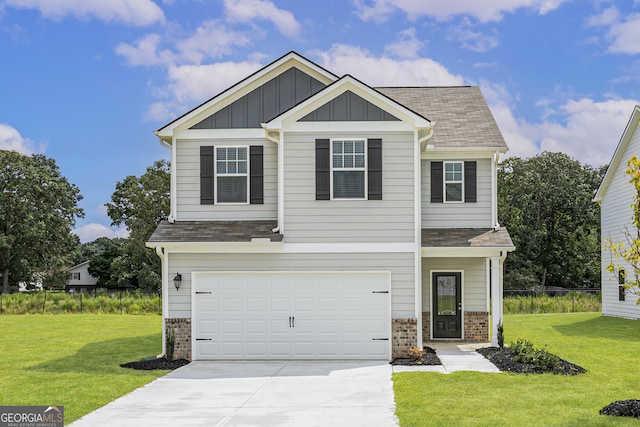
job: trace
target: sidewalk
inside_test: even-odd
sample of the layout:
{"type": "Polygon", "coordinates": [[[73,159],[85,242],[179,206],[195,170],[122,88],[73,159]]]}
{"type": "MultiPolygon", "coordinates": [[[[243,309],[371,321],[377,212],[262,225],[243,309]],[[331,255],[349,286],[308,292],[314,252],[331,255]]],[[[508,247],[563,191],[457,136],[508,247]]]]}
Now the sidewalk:
{"type": "Polygon", "coordinates": [[[442,365],[430,365],[410,366],[392,365],[393,372],[412,372],[416,371],[425,372],[449,373],[459,371],[471,371],[493,373],[499,373],[500,370],[483,356],[474,350],[478,348],[490,346],[490,344],[464,344],[448,343],[436,344],[430,341],[429,346],[435,349],[442,365]]]}

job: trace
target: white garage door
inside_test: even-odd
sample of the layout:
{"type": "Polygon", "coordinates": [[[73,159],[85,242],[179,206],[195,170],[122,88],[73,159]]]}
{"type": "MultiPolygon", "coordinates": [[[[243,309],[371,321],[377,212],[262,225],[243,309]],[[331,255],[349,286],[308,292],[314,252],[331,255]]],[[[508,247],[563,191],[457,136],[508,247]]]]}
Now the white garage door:
{"type": "Polygon", "coordinates": [[[390,309],[390,273],[278,273],[262,272],[258,273],[194,273],[192,320],[193,355],[195,360],[222,359],[389,359],[391,322],[390,309]]]}

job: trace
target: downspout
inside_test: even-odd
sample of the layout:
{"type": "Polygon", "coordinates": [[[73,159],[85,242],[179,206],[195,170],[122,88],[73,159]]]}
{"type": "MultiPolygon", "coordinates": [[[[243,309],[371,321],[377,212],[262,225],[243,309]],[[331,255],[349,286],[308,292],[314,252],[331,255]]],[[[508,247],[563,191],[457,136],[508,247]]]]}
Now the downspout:
{"type": "Polygon", "coordinates": [[[427,133],[421,137],[418,138],[418,143],[420,146],[420,152],[422,152],[426,150],[426,145],[427,141],[431,139],[433,135],[434,128],[436,123],[435,121],[432,121],[430,126],[427,129],[427,133]]]}
{"type": "Polygon", "coordinates": [[[175,174],[174,172],[175,168],[176,156],[173,144],[166,142],[162,137],[158,136],[160,144],[171,151],[170,176],[170,212],[168,218],[169,223],[175,223],[175,217],[174,213],[176,212],[174,199],[175,191],[175,174]]]}
{"type": "Polygon", "coordinates": [[[166,316],[168,313],[168,255],[160,246],[156,246],[156,254],[161,258],[162,278],[161,284],[162,290],[161,294],[162,298],[162,352],[155,357],[160,358],[165,357],[166,341],[166,316]]]}
{"type": "Polygon", "coordinates": [[[277,145],[278,153],[278,201],[277,226],[271,230],[274,234],[280,232],[282,222],[284,205],[283,200],[283,178],[284,174],[283,169],[283,151],[281,145],[282,136],[280,130],[268,129],[265,123],[260,123],[264,130],[266,138],[277,145]]]}
{"type": "Polygon", "coordinates": [[[498,221],[498,206],[497,181],[497,166],[499,162],[500,153],[497,150],[492,157],[491,170],[492,170],[491,177],[491,181],[492,203],[491,207],[492,213],[493,231],[497,231],[500,229],[500,225],[498,221]]]}

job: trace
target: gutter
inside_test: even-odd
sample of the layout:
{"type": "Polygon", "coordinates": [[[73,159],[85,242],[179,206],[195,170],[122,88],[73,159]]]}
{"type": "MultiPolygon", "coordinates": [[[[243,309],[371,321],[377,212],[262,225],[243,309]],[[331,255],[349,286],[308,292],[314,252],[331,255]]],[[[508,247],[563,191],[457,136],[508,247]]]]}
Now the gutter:
{"type": "Polygon", "coordinates": [[[426,151],[427,145],[427,141],[431,139],[433,135],[433,131],[436,123],[434,120],[429,127],[425,129],[427,129],[427,133],[423,136],[418,138],[418,142],[420,146],[420,150],[421,152],[426,151]]]}

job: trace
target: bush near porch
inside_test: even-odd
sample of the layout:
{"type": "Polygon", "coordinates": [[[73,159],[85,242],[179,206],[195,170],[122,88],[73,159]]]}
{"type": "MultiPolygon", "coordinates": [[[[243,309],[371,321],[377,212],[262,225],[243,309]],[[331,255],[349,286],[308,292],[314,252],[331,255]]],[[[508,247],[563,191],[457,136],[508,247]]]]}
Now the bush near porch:
{"type": "Polygon", "coordinates": [[[616,400],[640,399],[640,372],[636,369],[640,345],[640,321],[606,317],[592,313],[569,313],[563,314],[505,315],[505,342],[509,343],[520,338],[530,340],[538,347],[546,347],[547,351],[587,369],[588,373],[576,376],[565,376],[549,374],[529,375],[504,373],[492,374],[469,372],[458,372],[450,374],[424,373],[397,373],[393,375],[397,414],[401,426],[431,426],[450,425],[473,426],[511,426],[516,425],[539,426],[638,426],[636,419],[598,415],[600,409],[616,400]]]}

